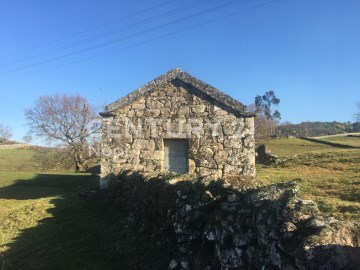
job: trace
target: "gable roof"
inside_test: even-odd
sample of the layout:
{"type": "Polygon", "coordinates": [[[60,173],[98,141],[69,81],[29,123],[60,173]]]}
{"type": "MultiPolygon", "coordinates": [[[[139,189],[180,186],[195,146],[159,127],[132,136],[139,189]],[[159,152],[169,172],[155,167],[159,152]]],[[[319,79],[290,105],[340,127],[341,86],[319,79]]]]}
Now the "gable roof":
{"type": "Polygon", "coordinates": [[[123,108],[149,93],[150,93],[157,89],[161,88],[167,84],[177,79],[182,81],[185,83],[190,85],[209,97],[242,116],[249,117],[255,116],[253,114],[245,112],[246,106],[241,103],[230,96],[210,85],[200,80],[185,72],[178,68],[175,68],[162,75],[158,77],[134,91],[110,104],[106,108],[107,111],[100,113],[103,116],[111,116],[113,111],[123,108]]]}

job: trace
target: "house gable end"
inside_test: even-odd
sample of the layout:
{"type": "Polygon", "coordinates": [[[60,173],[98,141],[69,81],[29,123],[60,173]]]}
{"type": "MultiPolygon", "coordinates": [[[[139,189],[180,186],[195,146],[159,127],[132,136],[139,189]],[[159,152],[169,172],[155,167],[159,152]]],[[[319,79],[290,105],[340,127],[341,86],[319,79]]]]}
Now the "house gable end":
{"type": "Polygon", "coordinates": [[[222,104],[225,109],[234,114],[245,117],[253,117],[253,115],[245,112],[245,106],[241,103],[228,95],[217,89],[201,81],[187,73],[178,68],[170,71],[148,83],[134,91],[124,97],[117,100],[106,107],[107,110],[108,111],[100,114],[103,116],[111,115],[111,112],[118,110],[127,106],[136,101],[142,97],[144,97],[157,90],[163,88],[166,84],[171,83],[181,84],[182,83],[186,84],[186,88],[191,90],[195,93],[197,92],[211,103],[215,103],[222,104]]]}

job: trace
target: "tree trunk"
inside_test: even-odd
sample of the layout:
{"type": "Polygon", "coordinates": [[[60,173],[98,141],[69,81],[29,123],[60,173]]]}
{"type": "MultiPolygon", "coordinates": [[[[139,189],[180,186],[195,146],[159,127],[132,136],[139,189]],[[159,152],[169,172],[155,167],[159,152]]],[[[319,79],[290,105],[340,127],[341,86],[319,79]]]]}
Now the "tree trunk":
{"type": "Polygon", "coordinates": [[[85,171],[85,167],[83,163],[79,161],[76,161],[75,168],[75,172],[77,173],[85,171]]]}
{"type": "Polygon", "coordinates": [[[81,152],[77,152],[79,153],[76,153],[74,158],[75,160],[75,171],[78,172],[83,172],[87,169],[86,162],[87,164],[87,160],[83,158],[83,156],[81,152]]]}

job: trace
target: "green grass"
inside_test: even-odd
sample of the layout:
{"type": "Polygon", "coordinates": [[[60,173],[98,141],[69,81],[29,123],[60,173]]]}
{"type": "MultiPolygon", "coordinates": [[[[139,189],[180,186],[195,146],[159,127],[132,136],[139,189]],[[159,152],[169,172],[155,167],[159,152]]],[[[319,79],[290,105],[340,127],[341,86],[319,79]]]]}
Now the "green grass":
{"type": "Polygon", "coordinates": [[[272,139],[274,140],[259,141],[256,145],[266,144],[273,154],[277,155],[280,157],[284,157],[291,156],[304,153],[324,151],[332,150],[332,146],[325,145],[318,143],[311,142],[300,139],[272,139]]]}
{"type": "Polygon", "coordinates": [[[171,248],[165,245],[157,246],[153,237],[145,232],[140,233],[137,224],[128,223],[127,214],[107,204],[105,200],[86,200],[78,196],[78,192],[86,188],[94,188],[98,186],[98,177],[87,174],[77,174],[70,172],[35,172],[31,163],[31,153],[26,150],[0,150],[0,156],[6,158],[0,165],[0,270],[37,269],[164,269],[168,266],[171,248]],[[16,166],[8,166],[12,163],[25,164],[22,168],[30,171],[16,171],[16,166]]]}
{"type": "Polygon", "coordinates": [[[323,140],[329,142],[336,143],[353,146],[358,147],[360,147],[360,133],[355,136],[342,135],[336,136],[327,136],[319,137],[316,139],[323,140]]]}
{"type": "Polygon", "coordinates": [[[29,149],[1,149],[0,152],[0,171],[37,171],[38,167],[34,162],[33,158],[35,153],[35,150],[29,149]]]}
{"type": "MultiPolygon", "coordinates": [[[[34,251],[39,249],[39,245],[51,245],[57,239],[53,239],[54,234],[62,233],[63,221],[67,221],[74,222],[82,212],[78,211],[83,208],[76,195],[75,191],[83,185],[95,186],[96,178],[87,175],[61,174],[39,174],[23,172],[1,172],[0,177],[0,252],[4,261],[5,269],[16,269],[19,256],[23,256],[22,264],[30,263],[25,256],[29,253],[35,262],[34,257],[41,256],[34,251]]],[[[29,264],[28,269],[37,268],[29,264]]],[[[48,252],[46,249],[41,252],[48,252]]],[[[67,236],[66,239],[71,240],[67,236]]]]}
{"type": "Polygon", "coordinates": [[[273,153],[281,157],[290,156],[296,157],[282,164],[270,166],[257,165],[257,173],[258,177],[268,183],[273,183],[297,179],[301,187],[301,196],[306,199],[311,199],[318,203],[319,208],[327,215],[331,215],[343,220],[360,220],[360,149],[348,149],[334,148],[330,146],[309,142],[298,139],[276,139],[266,143],[273,153]]]}

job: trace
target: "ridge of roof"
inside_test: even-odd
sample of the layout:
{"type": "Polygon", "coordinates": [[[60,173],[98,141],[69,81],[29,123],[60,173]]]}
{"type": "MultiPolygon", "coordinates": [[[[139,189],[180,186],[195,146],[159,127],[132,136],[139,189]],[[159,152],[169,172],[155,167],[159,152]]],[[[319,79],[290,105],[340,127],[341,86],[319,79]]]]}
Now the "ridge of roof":
{"type": "Polygon", "coordinates": [[[198,79],[186,72],[185,72],[179,68],[175,68],[158,77],[125,96],[106,106],[106,112],[101,113],[102,116],[109,116],[113,114],[111,112],[122,108],[130,104],[146,94],[156,89],[164,86],[174,80],[178,79],[186,83],[191,85],[200,91],[204,93],[212,98],[221,104],[225,105],[239,114],[243,116],[253,116],[253,114],[245,112],[246,106],[240,102],[228,95],[214,87],[198,79]]]}

